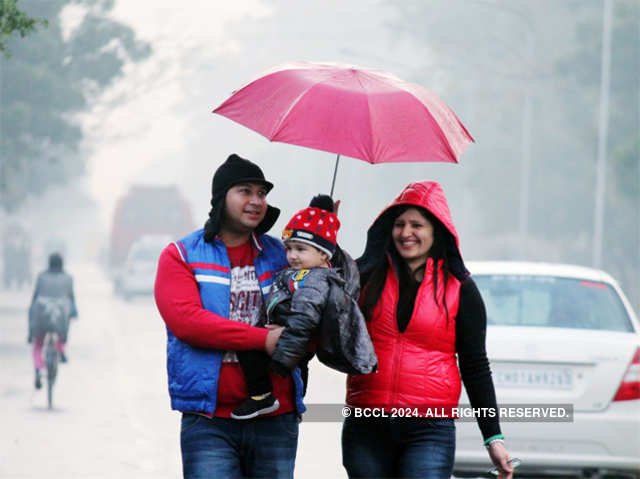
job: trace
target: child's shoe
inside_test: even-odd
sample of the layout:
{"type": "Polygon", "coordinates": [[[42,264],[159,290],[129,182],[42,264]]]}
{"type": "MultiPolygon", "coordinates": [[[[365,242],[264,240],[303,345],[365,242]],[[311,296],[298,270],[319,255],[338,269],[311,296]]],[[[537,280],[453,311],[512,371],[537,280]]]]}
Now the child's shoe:
{"type": "Polygon", "coordinates": [[[246,400],[231,413],[232,418],[241,420],[253,418],[259,415],[267,414],[276,411],[279,407],[279,403],[273,394],[269,393],[267,395],[257,399],[250,397],[246,400]]]}

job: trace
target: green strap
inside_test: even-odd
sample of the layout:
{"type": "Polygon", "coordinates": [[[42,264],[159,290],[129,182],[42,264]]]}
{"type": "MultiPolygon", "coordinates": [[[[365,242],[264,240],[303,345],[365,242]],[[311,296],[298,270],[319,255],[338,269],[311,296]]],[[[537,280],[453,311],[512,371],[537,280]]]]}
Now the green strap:
{"type": "Polygon", "coordinates": [[[485,440],[483,444],[486,446],[493,440],[498,439],[504,440],[504,435],[502,434],[499,434],[492,436],[485,440]]]}

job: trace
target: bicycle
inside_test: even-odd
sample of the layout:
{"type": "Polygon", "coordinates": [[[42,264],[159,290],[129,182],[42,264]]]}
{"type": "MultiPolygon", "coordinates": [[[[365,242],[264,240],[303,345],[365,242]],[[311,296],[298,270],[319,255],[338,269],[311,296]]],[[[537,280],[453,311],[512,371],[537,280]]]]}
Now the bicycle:
{"type": "Polygon", "coordinates": [[[54,331],[47,331],[45,338],[45,360],[47,375],[47,396],[48,408],[49,410],[53,409],[53,389],[57,375],[59,359],[59,354],[56,347],[57,337],[58,333],[54,331]]]}
{"type": "Polygon", "coordinates": [[[47,297],[41,297],[37,300],[43,309],[44,315],[47,319],[46,330],[44,340],[45,349],[44,352],[47,375],[47,397],[48,409],[53,409],[53,389],[57,376],[58,366],[60,359],[60,354],[57,348],[58,337],[64,329],[64,324],[67,304],[64,299],[47,297]]]}

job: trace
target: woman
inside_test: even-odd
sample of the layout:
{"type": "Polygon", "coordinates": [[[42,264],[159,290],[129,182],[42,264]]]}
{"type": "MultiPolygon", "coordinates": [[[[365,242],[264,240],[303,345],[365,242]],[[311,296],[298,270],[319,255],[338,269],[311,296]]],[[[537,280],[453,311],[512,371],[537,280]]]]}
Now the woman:
{"type": "MultiPolygon", "coordinates": [[[[350,477],[400,477],[449,478],[452,474],[455,449],[455,426],[452,418],[461,390],[461,375],[473,408],[496,408],[496,399],[485,349],[486,316],[481,296],[465,268],[458,247],[458,240],[442,188],[435,182],[411,183],[379,216],[369,230],[365,253],[358,260],[362,285],[361,305],[379,362],[377,373],[347,377],[347,405],[358,407],[384,407],[389,415],[398,407],[413,417],[346,418],[342,435],[343,463],[350,477]],[[444,418],[424,418],[428,411],[449,411],[444,418]]],[[[512,470],[497,416],[477,418],[491,460],[502,472],[500,477],[511,479],[512,470]]]]}
{"type": "Polygon", "coordinates": [[[44,367],[42,352],[46,333],[55,330],[58,334],[56,344],[56,349],[60,355],[61,362],[67,362],[65,348],[69,327],[69,319],[77,316],[77,312],[73,290],[73,281],[70,275],[63,270],[63,260],[60,254],[54,253],[49,256],[48,269],[39,274],[29,310],[29,343],[33,342],[32,352],[35,371],[35,389],[40,389],[42,385],[41,376],[41,371],[44,367]]]}

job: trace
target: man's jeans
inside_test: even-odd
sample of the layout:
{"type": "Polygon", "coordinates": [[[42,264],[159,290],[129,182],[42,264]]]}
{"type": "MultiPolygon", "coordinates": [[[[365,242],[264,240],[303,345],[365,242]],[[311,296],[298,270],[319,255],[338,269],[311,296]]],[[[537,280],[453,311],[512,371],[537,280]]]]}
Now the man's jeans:
{"type": "Polygon", "coordinates": [[[449,479],[453,471],[455,448],[455,427],[453,419],[397,418],[360,418],[348,417],[344,423],[342,433],[342,446],[343,464],[350,478],[406,478],[449,479]]]}
{"type": "Polygon", "coordinates": [[[293,478],[298,436],[298,418],[295,412],[271,417],[262,417],[246,420],[239,420],[214,417],[210,419],[204,416],[195,414],[183,414],[181,425],[181,445],[184,479],[261,478],[293,478]]]}

